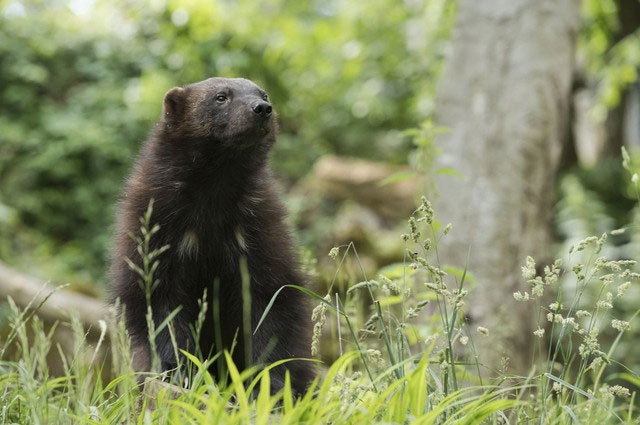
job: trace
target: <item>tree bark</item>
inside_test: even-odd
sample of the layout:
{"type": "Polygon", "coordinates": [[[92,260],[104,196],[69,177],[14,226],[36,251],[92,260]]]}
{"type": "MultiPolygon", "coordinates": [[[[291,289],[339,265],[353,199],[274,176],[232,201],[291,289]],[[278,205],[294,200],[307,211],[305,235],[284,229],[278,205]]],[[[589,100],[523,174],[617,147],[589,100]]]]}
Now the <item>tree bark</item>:
{"type": "Polygon", "coordinates": [[[470,246],[469,269],[477,283],[466,306],[474,329],[477,325],[488,327],[492,334],[488,337],[479,336],[477,340],[490,366],[498,366],[501,357],[509,357],[511,369],[522,371],[528,366],[534,316],[520,304],[516,305],[511,293],[526,288],[519,271],[527,255],[543,261],[552,255],[550,241],[554,178],[567,128],[576,36],[579,23],[579,0],[461,0],[445,72],[440,84],[436,107],[438,124],[448,129],[437,141],[442,152],[437,159],[437,166],[452,168],[461,173],[463,177],[437,176],[438,197],[435,203],[438,216],[445,222],[452,222],[453,230],[439,245],[440,258],[457,266],[463,266],[470,246]]]}

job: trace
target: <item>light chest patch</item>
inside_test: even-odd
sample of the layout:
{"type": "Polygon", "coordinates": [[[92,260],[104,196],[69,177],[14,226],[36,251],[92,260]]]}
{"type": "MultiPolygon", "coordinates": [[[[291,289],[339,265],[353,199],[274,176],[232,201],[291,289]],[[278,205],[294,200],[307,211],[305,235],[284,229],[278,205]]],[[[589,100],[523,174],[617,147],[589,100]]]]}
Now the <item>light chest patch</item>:
{"type": "Polygon", "coordinates": [[[239,248],[243,251],[247,251],[247,244],[244,235],[243,230],[241,226],[237,226],[235,230],[236,241],[237,241],[239,248]]]}
{"type": "Polygon", "coordinates": [[[194,230],[189,230],[185,232],[185,233],[178,247],[178,251],[180,256],[184,258],[187,257],[192,257],[196,255],[198,251],[199,243],[198,237],[194,230]]]}

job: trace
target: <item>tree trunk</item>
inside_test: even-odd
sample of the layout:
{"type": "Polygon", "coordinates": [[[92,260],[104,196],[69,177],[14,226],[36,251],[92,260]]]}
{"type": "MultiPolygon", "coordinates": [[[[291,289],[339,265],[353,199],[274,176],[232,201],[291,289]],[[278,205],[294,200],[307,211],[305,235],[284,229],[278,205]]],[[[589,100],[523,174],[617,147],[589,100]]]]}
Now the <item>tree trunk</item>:
{"type": "Polygon", "coordinates": [[[555,173],[559,162],[563,139],[567,130],[575,45],[580,13],[579,0],[461,0],[445,73],[440,84],[437,101],[437,122],[449,130],[437,140],[442,152],[437,159],[437,166],[452,168],[461,173],[462,177],[441,176],[437,178],[438,196],[435,204],[438,216],[445,222],[452,222],[453,229],[440,246],[440,258],[457,266],[463,266],[470,246],[469,269],[477,283],[466,305],[473,327],[482,326],[490,328],[490,337],[477,336],[476,341],[486,362],[495,368],[502,357],[510,357],[510,370],[523,371],[528,366],[534,316],[520,304],[516,305],[512,293],[525,287],[520,270],[528,254],[541,261],[551,257],[550,231],[555,173]]]}

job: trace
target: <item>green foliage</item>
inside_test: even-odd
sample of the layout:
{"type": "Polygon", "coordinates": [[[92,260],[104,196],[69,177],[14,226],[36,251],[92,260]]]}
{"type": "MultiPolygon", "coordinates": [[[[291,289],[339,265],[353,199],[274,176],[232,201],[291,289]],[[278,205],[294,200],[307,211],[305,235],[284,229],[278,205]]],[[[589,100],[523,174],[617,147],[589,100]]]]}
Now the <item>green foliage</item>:
{"type": "MultiPolygon", "coordinates": [[[[203,0],[177,1],[124,1],[68,2],[51,0],[6,0],[0,3],[0,205],[13,213],[12,231],[2,237],[16,239],[24,235],[23,225],[36,234],[25,250],[31,251],[44,243],[73,271],[89,270],[93,278],[102,278],[115,202],[124,178],[143,138],[160,114],[162,95],[170,88],[216,75],[249,77],[263,86],[269,93],[281,118],[281,135],[274,154],[274,169],[292,180],[303,175],[319,155],[327,152],[404,162],[412,145],[400,132],[432,115],[435,85],[454,11],[453,0],[402,2],[394,0],[315,2],[276,0],[227,2],[203,0]]],[[[10,245],[0,249],[1,258],[12,259],[16,254],[10,245]]]]}
{"type": "Polygon", "coordinates": [[[598,80],[598,95],[600,103],[596,108],[595,116],[599,118],[606,116],[606,110],[617,106],[621,100],[621,95],[628,86],[638,80],[638,69],[640,65],[640,28],[629,34],[622,33],[620,18],[620,9],[625,10],[622,3],[634,1],[624,0],[585,0],[583,4],[583,27],[578,42],[578,48],[586,60],[587,71],[590,77],[598,80]]]}
{"type": "MultiPolygon", "coordinates": [[[[623,164],[617,159],[612,159],[602,162],[597,169],[579,170],[563,177],[560,183],[560,192],[556,215],[556,227],[563,241],[560,246],[562,251],[567,252],[571,245],[577,245],[579,241],[590,235],[601,235],[605,233],[610,235],[608,242],[602,249],[602,254],[611,259],[633,259],[640,258],[640,193],[636,175],[640,169],[638,156],[623,150],[623,164]]],[[[640,370],[640,347],[632,341],[640,338],[640,331],[636,325],[629,330],[630,340],[622,340],[618,345],[617,351],[621,359],[625,359],[625,365],[633,370],[640,370]]],[[[636,311],[640,297],[640,288],[632,284],[622,297],[617,300],[609,314],[611,319],[619,317],[629,317],[636,311]]],[[[588,285],[577,308],[582,309],[591,304],[600,294],[601,288],[597,285],[588,285]]],[[[562,285],[569,294],[575,291],[575,282],[570,275],[561,278],[562,285]]],[[[618,336],[615,330],[605,327],[600,338],[610,343],[618,336]]],[[[583,253],[575,253],[575,257],[584,264],[588,263],[589,257],[583,253]]],[[[625,372],[625,368],[618,365],[611,365],[612,369],[620,373],[625,372]]],[[[609,289],[615,295],[615,290],[609,289]]]]}

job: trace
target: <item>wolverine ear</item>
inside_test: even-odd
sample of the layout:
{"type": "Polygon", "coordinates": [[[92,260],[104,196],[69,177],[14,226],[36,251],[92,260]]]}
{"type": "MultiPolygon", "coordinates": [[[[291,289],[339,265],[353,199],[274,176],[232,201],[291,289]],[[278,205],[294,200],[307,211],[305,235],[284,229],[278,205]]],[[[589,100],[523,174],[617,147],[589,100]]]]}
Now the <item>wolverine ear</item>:
{"type": "Polygon", "coordinates": [[[181,116],[184,110],[184,106],[186,102],[186,90],[182,88],[178,87],[174,87],[168,91],[165,95],[163,105],[163,116],[166,118],[176,118],[181,116]]]}

